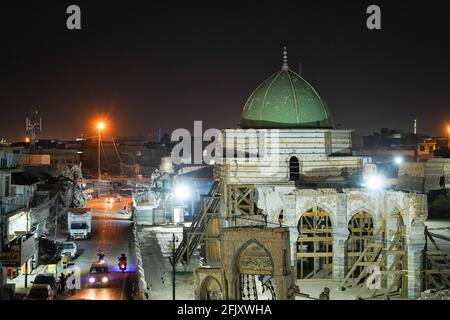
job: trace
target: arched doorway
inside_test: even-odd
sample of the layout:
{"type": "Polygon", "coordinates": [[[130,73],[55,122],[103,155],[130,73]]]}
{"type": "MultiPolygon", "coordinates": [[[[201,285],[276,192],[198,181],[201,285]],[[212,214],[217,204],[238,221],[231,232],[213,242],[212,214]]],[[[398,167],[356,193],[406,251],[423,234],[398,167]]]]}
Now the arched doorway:
{"type": "Polygon", "coordinates": [[[297,243],[297,250],[298,272],[297,276],[299,279],[322,278],[330,278],[332,274],[332,266],[333,258],[332,243],[333,239],[332,234],[333,230],[329,213],[321,209],[316,207],[305,213],[300,217],[298,225],[299,235],[297,243]]]}
{"type": "MultiPolygon", "coordinates": [[[[371,214],[364,212],[359,212],[352,216],[348,224],[349,233],[349,237],[347,243],[347,270],[350,270],[356,262],[362,256],[364,251],[367,247],[369,243],[375,242],[374,229],[373,218],[371,214]]],[[[352,277],[358,277],[363,268],[358,266],[352,274],[352,277]]],[[[369,256],[361,258],[365,261],[369,258],[367,257],[369,256]]]]}
{"type": "Polygon", "coordinates": [[[300,166],[298,158],[294,156],[292,156],[289,160],[289,180],[292,181],[298,181],[300,177],[300,166]]]}
{"type": "Polygon", "coordinates": [[[203,282],[201,287],[200,298],[202,300],[223,300],[223,293],[222,288],[220,284],[217,280],[217,279],[211,276],[208,276],[203,282]]]}
{"type": "Polygon", "coordinates": [[[273,280],[274,264],[271,256],[267,249],[257,242],[256,241],[252,241],[244,247],[239,256],[237,262],[237,266],[239,274],[239,282],[240,298],[243,300],[276,300],[276,284],[273,280]]]}

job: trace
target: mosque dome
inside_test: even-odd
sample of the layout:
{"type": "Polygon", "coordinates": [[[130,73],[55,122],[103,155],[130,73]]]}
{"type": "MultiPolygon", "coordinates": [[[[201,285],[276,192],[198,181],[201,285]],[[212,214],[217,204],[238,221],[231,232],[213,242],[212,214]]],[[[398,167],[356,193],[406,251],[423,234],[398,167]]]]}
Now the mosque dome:
{"type": "Polygon", "coordinates": [[[330,113],[324,101],[312,86],[298,74],[289,69],[287,62],[286,47],[284,53],[284,62],[281,70],[270,77],[256,88],[250,96],[247,101],[242,112],[240,126],[244,129],[255,128],[253,129],[296,128],[312,128],[327,129],[335,127],[330,113]]]}

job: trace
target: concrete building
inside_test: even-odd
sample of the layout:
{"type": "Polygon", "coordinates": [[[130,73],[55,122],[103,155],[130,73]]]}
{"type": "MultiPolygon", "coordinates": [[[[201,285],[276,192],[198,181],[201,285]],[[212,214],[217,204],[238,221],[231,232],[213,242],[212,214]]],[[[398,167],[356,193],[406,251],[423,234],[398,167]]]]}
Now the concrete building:
{"type": "MultiPolygon", "coordinates": [[[[25,200],[25,195],[16,193],[16,188],[12,184],[12,174],[21,170],[17,168],[16,155],[19,151],[17,148],[0,148],[0,160],[1,165],[0,170],[0,250],[2,254],[0,258],[0,296],[4,296],[15,289],[7,287],[7,277],[14,268],[26,265],[31,257],[28,254],[28,250],[22,250],[22,241],[15,243],[15,239],[22,234],[26,235],[28,231],[27,228],[27,223],[29,215],[28,204],[25,200]],[[27,254],[20,254],[25,251],[27,254]]],[[[26,237],[26,247],[30,247],[30,237],[26,237]]]]}
{"type": "Polygon", "coordinates": [[[42,157],[33,157],[33,155],[21,153],[24,148],[10,147],[0,148],[1,165],[0,170],[0,238],[2,254],[0,260],[0,296],[6,297],[11,295],[14,291],[14,284],[7,282],[19,275],[27,273],[34,267],[38,257],[38,243],[35,237],[44,231],[46,221],[49,216],[49,196],[47,192],[38,192],[38,185],[43,182],[28,173],[24,168],[36,168],[49,165],[48,160],[41,164],[42,157]]]}
{"type": "Polygon", "coordinates": [[[384,189],[380,186],[371,185],[368,168],[372,168],[371,158],[352,156],[352,130],[335,130],[333,120],[324,101],[313,87],[298,74],[289,69],[286,56],[282,68],[256,88],[245,104],[241,117],[241,129],[235,130],[229,129],[223,130],[223,157],[216,160],[216,183],[197,218],[188,229],[177,251],[177,259],[187,264],[200,243],[207,265],[196,270],[196,297],[200,299],[294,299],[311,280],[328,279],[341,289],[359,288],[353,297],[393,296],[414,299],[419,297],[423,289],[425,248],[426,239],[424,222],[427,216],[427,199],[425,194],[384,189]],[[378,270],[376,283],[377,287],[373,288],[370,275],[374,270],[378,270]],[[370,187],[362,188],[360,183],[365,183],[370,187]]]}

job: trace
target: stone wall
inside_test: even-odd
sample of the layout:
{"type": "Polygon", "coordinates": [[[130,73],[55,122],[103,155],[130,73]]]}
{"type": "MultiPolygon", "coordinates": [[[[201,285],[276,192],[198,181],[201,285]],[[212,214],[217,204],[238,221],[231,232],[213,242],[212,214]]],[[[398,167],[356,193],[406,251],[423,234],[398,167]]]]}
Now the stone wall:
{"type": "Polygon", "coordinates": [[[227,183],[235,184],[244,183],[285,183],[289,181],[289,161],[294,155],[299,163],[299,174],[308,177],[319,177],[340,176],[344,168],[349,173],[358,171],[362,166],[362,158],[351,156],[351,132],[347,130],[338,130],[274,129],[246,130],[239,129],[235,130],[224,130],[223,148],[219,148],[229,154],[217,160],[216,177],[227,183]]]}
{"type": "Polygon", "coordinates": [[[450,186],[450,158],[437,158],[429,160],[426,164],[425,171],[425,191],[427,192],[431,190],[436,190],[441,188],[439,184],[439,180],[442,175],[444,175],[446,179],[446,184],[450,186]]]}

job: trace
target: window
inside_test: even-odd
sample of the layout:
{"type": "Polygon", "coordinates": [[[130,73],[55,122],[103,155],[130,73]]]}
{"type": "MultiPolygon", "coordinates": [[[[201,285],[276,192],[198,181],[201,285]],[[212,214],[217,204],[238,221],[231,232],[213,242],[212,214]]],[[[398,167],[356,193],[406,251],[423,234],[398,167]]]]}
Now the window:
{"type": "Polygon", "coordinates": [[[5,197],[9,197],[10,193],[10,176],[6,176],[5,179],[5,197]]]}
{"type": "Polygon", "coordinates": [[[299,172],[299,162],[297,158],[297,157],[294,156],[289,159],[289,177],[290,181],[295,181],[299,180],[300,177],[299,172]]]}

